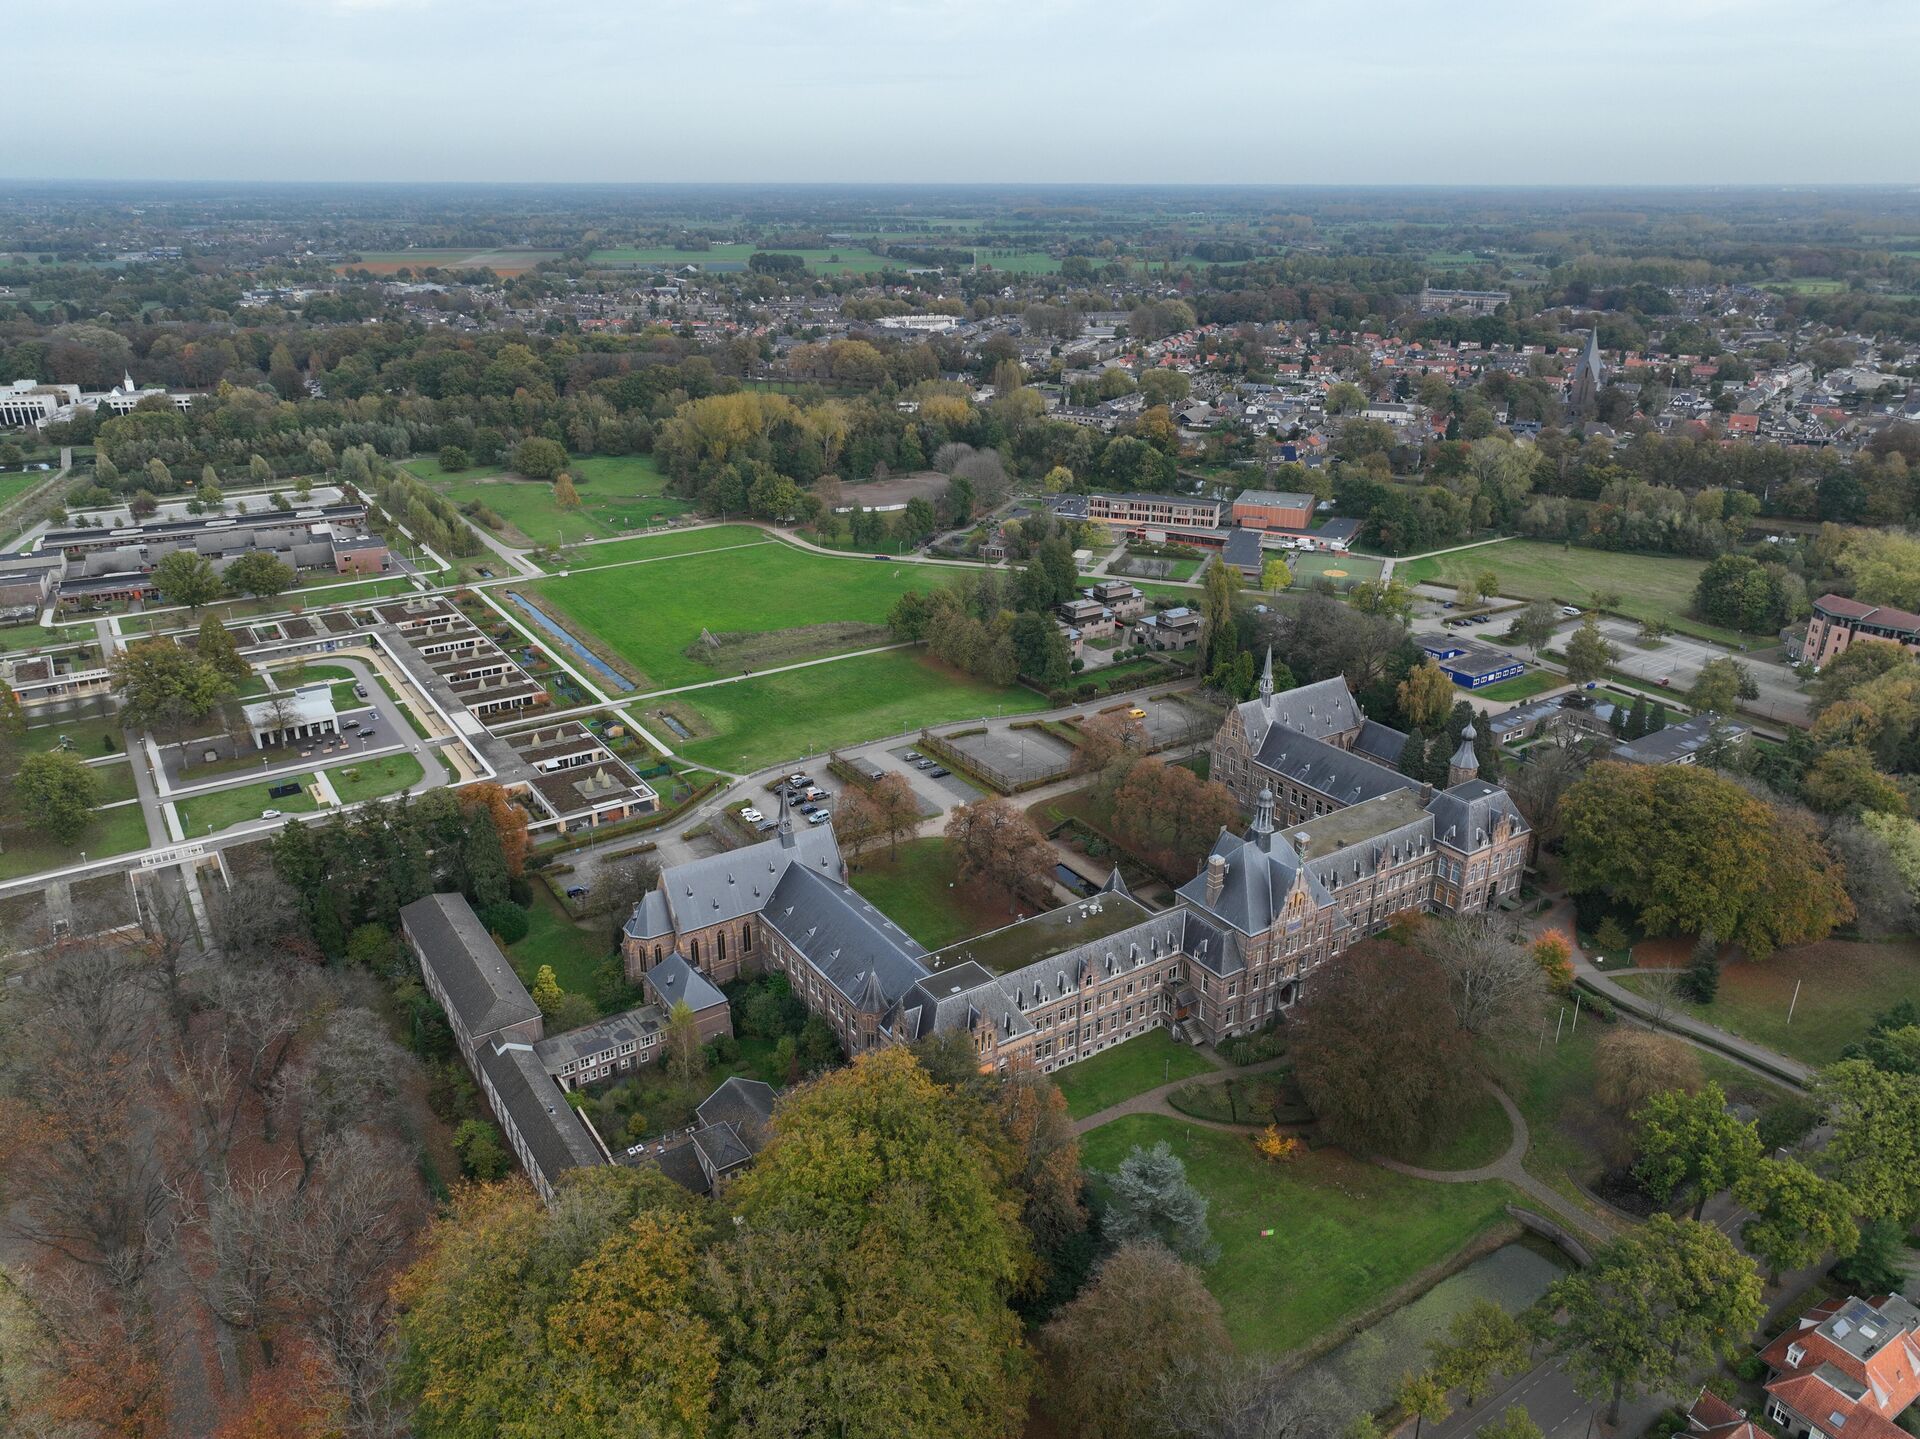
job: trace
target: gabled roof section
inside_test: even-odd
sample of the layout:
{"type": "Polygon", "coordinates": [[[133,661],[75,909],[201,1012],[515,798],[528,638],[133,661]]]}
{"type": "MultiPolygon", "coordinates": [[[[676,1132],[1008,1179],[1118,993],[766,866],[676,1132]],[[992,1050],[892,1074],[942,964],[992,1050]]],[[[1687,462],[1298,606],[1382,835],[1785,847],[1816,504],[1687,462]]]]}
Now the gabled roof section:
{"type": "Polygon", "coordinates": [[[1303,862],[1289,840],[1280,834],[1251,834],[1243,838],[1223,830],[1210,850],[1209,861],[1195,877],[1176,891],[1178,897],[1195,909],[1243,935],[1259,935],[1272,927],[1296,886],[1303,887],[1316,908],[1332,901],[1324,885],[1303,862]],[[1215,855],[1225,860],[1225,878],[1217,897],[1208,897],[1208,872],[1215,855]]]}
{"type": "Polygon", "coordinates": [[[475,1058],[548,1185],[554,1184],[569,1168],[598,1166],[607,1162],[582,1121],[532,1048],[526,1044],[481,1044],[475,1058]]]}
{"type": "Polygon", "coordinates": [[[1292,783],[1327,796],[1340,805],[1353,805],[1399,790],[1421,790],[1419,782],[1350,751],[1278,725],[1269,731],[1254,756],[1255,763],[1292,783]]]}
{"type": "Polygon", "coordinates": [[[1357,729],[1365,719],[1343,677],[1335,676],[1284,692],[1243,702],[1238,708],[1251,742],[1258,748],[1270,729],[1276,726],[1316,739],[1357,729]]]}
{"type": "Polygon", "coordinates": [[[1434,840],[1458,852],[1472,853],[1488,846],[1499,823],[1504,818],[1515,832],[1525,832],[1530,828],[1516,805],[1503,789],[1477,778],[1436,794],[1426,807],[1433,817],[1434,840]]]}
{"type": "MultiPolygon", "coordinates": [[[[660,888],[677,932],[689,933],[709,925],[733,920],[762,910],[787,870],[798,867],[838,882],[844,879],[844,866],[830,823],[774,838],[725,853],[701,858],[670,868],[662,874],[660,888]]],[[[647,903],[643,899],[629,925],[640,919],[647,903]]],[[[657,923],[657,919],[647,918],[642,923],[657,923]]]]}
{"type": "Polygon", "coordinates": [[[726,998],[704,973],[694,968],[677,950],[644,974],[643,983],[652,991],[661,1007],[670,1013],[675,1003],[684,1002],[696,1013],[727,1004],[726,998]]]}
{"type": "Polygon", "coordinates": [[[878,991],[882,1012],[927,972],[923,947],[845,884],[796,864],[785,873],[763,912],[763,920],[807,958],[848,1002],[857,1006],[878,991]]]}
{"type": "Polygon", "coordinates": [[[474,1045],[509,1025],[540,1018],[540,1010],[464,896],[454,892],[427,895],[401,908],[402,925],[413,938],[447,994],[448,1003],[474,1045]]]}

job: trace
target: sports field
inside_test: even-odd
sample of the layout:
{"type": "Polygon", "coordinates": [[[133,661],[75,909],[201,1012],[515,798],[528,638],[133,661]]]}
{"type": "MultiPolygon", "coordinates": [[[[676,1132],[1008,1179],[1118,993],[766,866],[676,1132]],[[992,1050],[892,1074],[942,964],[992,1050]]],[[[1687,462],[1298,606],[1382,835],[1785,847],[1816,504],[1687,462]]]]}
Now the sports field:
{"type": "Polygon", "coordinates": [[[635,672],[634,678],[648,689],[695,683],[747,668],[757,669],[891,642],[878,628],[901,593],[938,584],[942,578],[913,565],[826,557],[774,543],[708,551],[698,558],[581,571],[524,587],[543,607],[550,606],[635,672]],[[712,663],[683,654],[705,631],[723,641],[712,663]],[[778,632],[779,641],[748,648],[724,637],[778,632]]]}
{"type": "Polygon", "coordinates": [[[564,510],[554,501],[552,484],[497,472],[445,472],[432,457],[410,460],[406,466],[457,505],[479,502],[501,516],[510,528],[499,537],[513,544],[564,544],[640,529],[686,512],[690,507],[685,501],[665,495],[666,478],[649,455],[586,457],[569,465],[581,503],[578,509],[564,510]]]}
{"type": "Polygon", "coordinates": [[[359,269],[378,275],[392,275],[405,268],[417,273],[431,267],[450,269],[487,268],[504,277],[525,273],[541,262],[558,259],[561,251],[502,248],[487,250],[457,249],[426,249],[363,253],[357,261],[334,267],[341,272],[359,269]]]}
{"type": "Polygon", "coordinates": [[[896,649],[701,689],[676,697],[676,710],[693,712],[699,733],[677,746],[682,755],[700,764],[745,773],[781,761],[917,729],[994,713],[1019,713],[1046,707],[1044,697],[1023,688],[998,689],[952,670],[914,649],[896,649]]]}
{"type": "Polygon", "coordinates": [[[628,564],[638,560],[650,560],[748,545],[779,543],[763,530],[743,525],[713,525],[578,547],[567,554],[563,565],[554,566],[569,571],[628,564]]]}
{"type": "Polygon", "coordinates": [[[1377,579],[1382,571],[1382,562],[1364,555],[1303,552],[1279,552],[1278,556],[1286,560],[1293,575],[1295,588],[1306,588],[1317,578],[1326,578],[1343,591],[1356,583],[1377,579]]]}
{"type": "Polygon", "coordinates": [[[1436,556],[1414,559],[1395,566],[1395,576],[1412,584],[1432,582],[1450,586],[1487,571],[1498,575],[1500,595],[1522,599],[1545,598],[1586,607],[1598,591],[1613,591],[1619,596],[1618,611],[1636,619],[1659,619],[1698,632],[1704,627],[1687,615],[1704,561],[1682,557],[1608,551],[1520,539],[1513,539],[1436,556]]]}

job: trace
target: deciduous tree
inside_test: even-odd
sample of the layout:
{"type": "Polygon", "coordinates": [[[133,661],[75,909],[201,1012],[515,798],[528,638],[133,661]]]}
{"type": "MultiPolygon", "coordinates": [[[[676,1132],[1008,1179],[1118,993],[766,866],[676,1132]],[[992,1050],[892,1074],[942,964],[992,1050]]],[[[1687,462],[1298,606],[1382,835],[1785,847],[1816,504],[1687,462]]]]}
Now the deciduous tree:
{"type": "Polygon", "coordinates": [[[1589,613],[1566,642],[1564,651],[1566,675],[1574,684],[1585,684],[1600,678],[1618,655],[1617,649],[1599,631],[1595,617],[1589,613]]]}
{"type": "Polygon", "coordinates": [[[223,581],[209,560],[196,552],[182,549],[169,552],[155,565],[150,575],[151,584],[169,604],[184,605],[195,610],[221,596],[224,591],[223,581]]]}
{"type": "Polygon", "coordinates": [[[99,782],[94,772],[74,752],[56,751],[27,755],[13,777],[12,804],[15,814],[28,826],[60,844],[71,845],[85,832],[100,794],[99,782]]]}
{"type": "Polygon", "coordinates": [[[1843,1186],[1820,1176],[1796,1160],[1763,1158],[1743,1175],[1734,1188],[1735,1200],[1754,1215],[1742,1226],[1741,1235],[1746,1247],[1768,1266],[1770,1281],[1777,1282],[1782,1273],[1814,1264],[1831,1250],[1842,1257],[1852,1252],[1860,1235],[1850,1216],[1851,1198],[1843,1186]]]}
{"type": "Polygon", "coordinates": [[[1654,1198],[1665,1204],[1678,1189],[1690,1186],[1695,1196],[1693,1218],[1700,1219],[1707,1198],[1740,1182],[1760,1162],[1761,1148],[1754,1123],[1740,1120],[1727,1111],[1725,1094],[1717,1083],[1709,1082],[1695,1093],[1678,1088],[1653,1095],[1637,1112],[1639,1160],[1635,1172],[1654,1198]]]}

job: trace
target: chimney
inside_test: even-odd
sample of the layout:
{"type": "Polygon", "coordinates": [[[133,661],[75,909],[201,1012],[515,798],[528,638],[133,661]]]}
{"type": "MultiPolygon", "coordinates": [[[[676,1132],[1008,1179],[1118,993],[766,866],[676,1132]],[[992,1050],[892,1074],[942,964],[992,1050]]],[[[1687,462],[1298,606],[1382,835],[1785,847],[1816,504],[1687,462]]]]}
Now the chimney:
{"type": "Polygon", "coordinates": [[[1227,871],[1227,862],[1223,856],[1216,854],[1209,856],[1207,863],[1205,893],[1206,902],[1210,905],[1217,903],[1223,890],[1227,871]]]}

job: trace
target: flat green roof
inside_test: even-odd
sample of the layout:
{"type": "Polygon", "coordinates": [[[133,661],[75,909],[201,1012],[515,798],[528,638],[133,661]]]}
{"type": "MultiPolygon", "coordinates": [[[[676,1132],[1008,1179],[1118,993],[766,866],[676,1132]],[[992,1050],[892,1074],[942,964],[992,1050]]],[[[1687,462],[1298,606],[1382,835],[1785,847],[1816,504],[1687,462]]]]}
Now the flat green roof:
{"type": "Polygon", "coordinates": [[[1151,919],[1153,914],[1132,897],[1113,893],[1101,893],[949,946],[928,956],[926,962],[933,971],[971,961],[996,974],[1009,974],[1061,951],[1115,934],[1151,919]]]}
{"type": "Polygon", "coordinates": [[[1414,791],[1402,789],[1333,812],[1281,831],[1304,859],[1316,859],[1418,820],[1427,812],[1414,791]],[[1307,837],[1304,843],[1297,837],[1303,834],[1307,837]]]}

